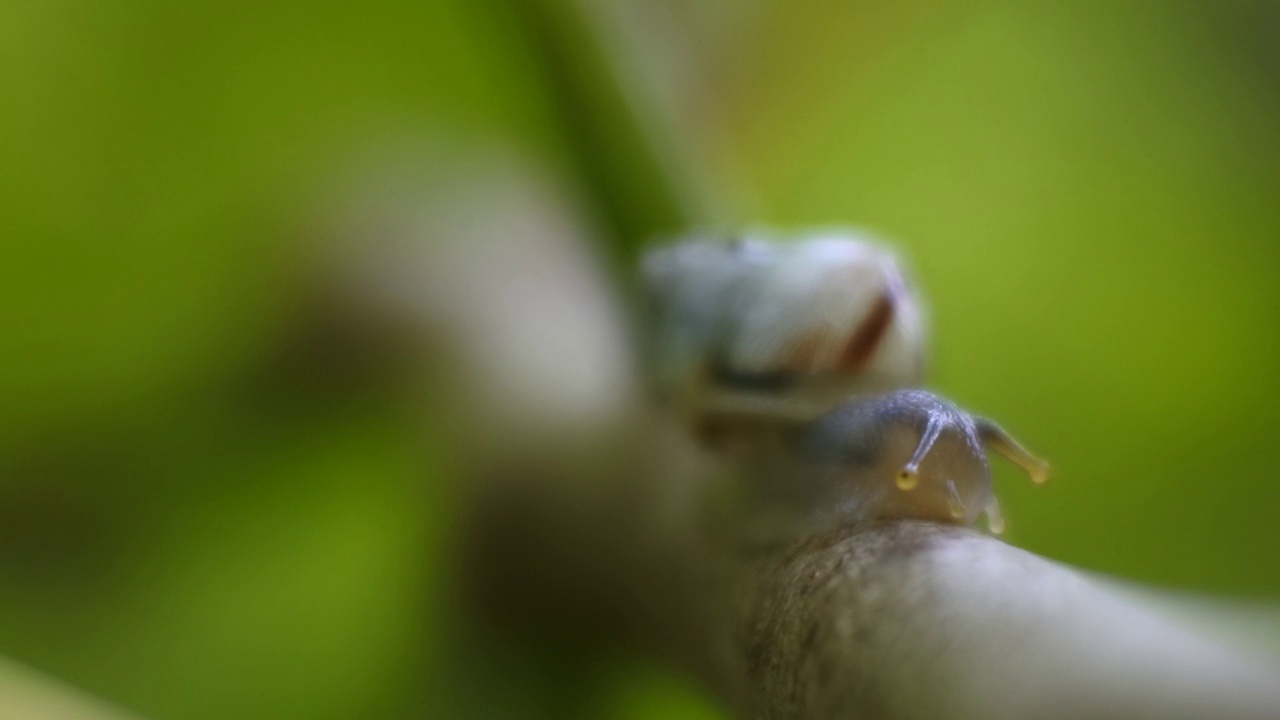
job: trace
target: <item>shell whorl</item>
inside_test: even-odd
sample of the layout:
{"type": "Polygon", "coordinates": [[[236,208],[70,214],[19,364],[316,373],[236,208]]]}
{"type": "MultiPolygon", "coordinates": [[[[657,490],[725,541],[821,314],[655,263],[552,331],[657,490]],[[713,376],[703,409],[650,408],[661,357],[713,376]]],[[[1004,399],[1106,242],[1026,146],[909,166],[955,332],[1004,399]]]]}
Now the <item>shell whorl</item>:
{"type": "Polygon", "coordinates": [[[836,401],[855,395],[917,385],[923,378],[924,332],[921,309],[894,254],[861,233],[831,231],[801,237],[791,242],[775,242],[758,232],[730,241],[694,239],[652,251],[645,260],[645,282],[656,310],[653,320],[659,383],[670,389],[689,388],[689,377],[705,377],[704,385],[754,393],[812,392],[836,401]]]}

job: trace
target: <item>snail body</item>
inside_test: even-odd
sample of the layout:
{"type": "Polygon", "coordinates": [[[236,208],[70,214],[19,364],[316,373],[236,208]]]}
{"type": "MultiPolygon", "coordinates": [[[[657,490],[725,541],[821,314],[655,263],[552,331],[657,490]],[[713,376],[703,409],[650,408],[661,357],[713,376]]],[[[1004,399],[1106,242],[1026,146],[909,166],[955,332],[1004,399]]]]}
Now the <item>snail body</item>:
{"type": "Polygon", "coordinates": [[[987,453],[995,450],[1022,467],[1036,483],[1045,481],[1049,469],[992,421],[972,415],[939,395],[923,390],[911,389],[855,398],[812,421],[777,428],[779,442],[755,444],[754,450],[740,452],[757,470],[760,497],[816,521],[862,522],[882,518],[912,518],[971,525],[983,514],[991,531],[999,533],[1005,524],[993,492],[987,453]]]}
{"type": "Polygon", "coordinates": [[[1004,523],[992,490],[987,451],[996,451],[1021,466],[1036,483],[1047,478],[1047,467],[992,421],[973,416],[937,394],[914,388],[924,377],[924,333],[920,308],[894,255],[860,235],[828,232],[804,236],[784,245],[757,233],[726,242],[695,240],[654,250],[647,256],[643,272],[652,314],[651,370],[658,396],[680,412],[707,447],[737,461],[754,483],[753,493],[772,507],[795,511],[809,522],[864,522],[884,518],[916,518],[970,525],[985,513],[990,530],[1000,532],[1004,523]]]}

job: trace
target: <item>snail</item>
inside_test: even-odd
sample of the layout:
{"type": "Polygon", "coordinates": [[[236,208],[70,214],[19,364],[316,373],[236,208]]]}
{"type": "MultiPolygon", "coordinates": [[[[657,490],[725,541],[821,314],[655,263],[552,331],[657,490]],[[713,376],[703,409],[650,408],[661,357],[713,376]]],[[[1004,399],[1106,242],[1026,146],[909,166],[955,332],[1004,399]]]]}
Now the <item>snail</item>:
{"type": "Polygon", "coordinates": [[[738,461],[756,481],[755,494],[775,506],[797,511],[812,522],[862,522],[885,518],[917,518],[972,525],[983,514],[991,531],[999,534],[1005,524],[992,489],[987,451],[997,452],[1020,466],[1036,484],[1046,481],[1049,468],[994,422],[973,416],[933,392],[917,389],[924,376],[924,328],[921,309],[894,254],[866,235],[844,231],[825,231],[782,241],[760,232],[727,240],[693,239],[658,248],[646,255],[642,270],[650,311],[650,369],[657,396],[684,416],[707,446],[738,461]]]}

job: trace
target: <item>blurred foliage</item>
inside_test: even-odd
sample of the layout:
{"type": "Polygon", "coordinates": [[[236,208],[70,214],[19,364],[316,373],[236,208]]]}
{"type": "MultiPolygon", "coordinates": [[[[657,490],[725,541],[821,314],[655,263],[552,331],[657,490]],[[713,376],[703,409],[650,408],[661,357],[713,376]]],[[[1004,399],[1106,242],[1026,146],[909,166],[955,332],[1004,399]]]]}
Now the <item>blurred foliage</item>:
{"type": "MultiPolygon", "coordinates": [[[[388,2],[360,5],[129,2],[102,4],[11,0],[0,5],[0,415],[0,650],[155,718],[431,716],[429,689],[440,669],[455,476],[438,407],[417,408],[392,384],[343,385],[319,376],[290,389],[262,385],[306,310],[307,274],[321,240],[307,230],[309,204],[355,156],[404,141],[493,138],[573,181],[619,255],[683,220],[692,204],[654,158],[675,157],[704,168],[732,209],[699,208],[699,216],[788,225],[860,224],[899,239],[932,306],[936,387],[1003,423],[1056,464],[1055,483],[1033,490],[1006,468],[998,479],[1014,542],[1059,560],[1163,586],[1276,600],[1280,587],[1269,524],[1280,495],[1268,450],[1280,408],[1280,381],[1271,362],[1280,347],[1280,203],[1277,13],[1268,3],[822,2],[818,0],[685,3],[602,0],[581,16],[567,3],[388,2]],[[610,89],[609,58],[628,84],[610,89]]],[[[578,688],[589,717],[714,717],[696,690],[654,668],[624,664],[578,688]]]]}

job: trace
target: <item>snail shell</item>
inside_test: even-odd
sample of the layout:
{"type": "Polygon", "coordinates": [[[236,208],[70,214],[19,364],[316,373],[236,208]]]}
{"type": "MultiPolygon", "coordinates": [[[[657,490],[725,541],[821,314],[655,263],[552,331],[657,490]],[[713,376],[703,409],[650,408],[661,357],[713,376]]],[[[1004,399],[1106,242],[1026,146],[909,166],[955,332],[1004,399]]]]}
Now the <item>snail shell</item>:
{"type": "Polygon", "coordinates": [[[859,233],[826,231],[779,244],[763,233],[750,233],[729,241],[695,240],[653,250],[645,259],[643,272],[654,323],[651,364],[659,392],[668,399],[675,397],[694,415],[772,415],[793,420],[812,419],[848,397],[916,385],[924,378],[924,330],[921,313],[896,256],[859,233]]]}

